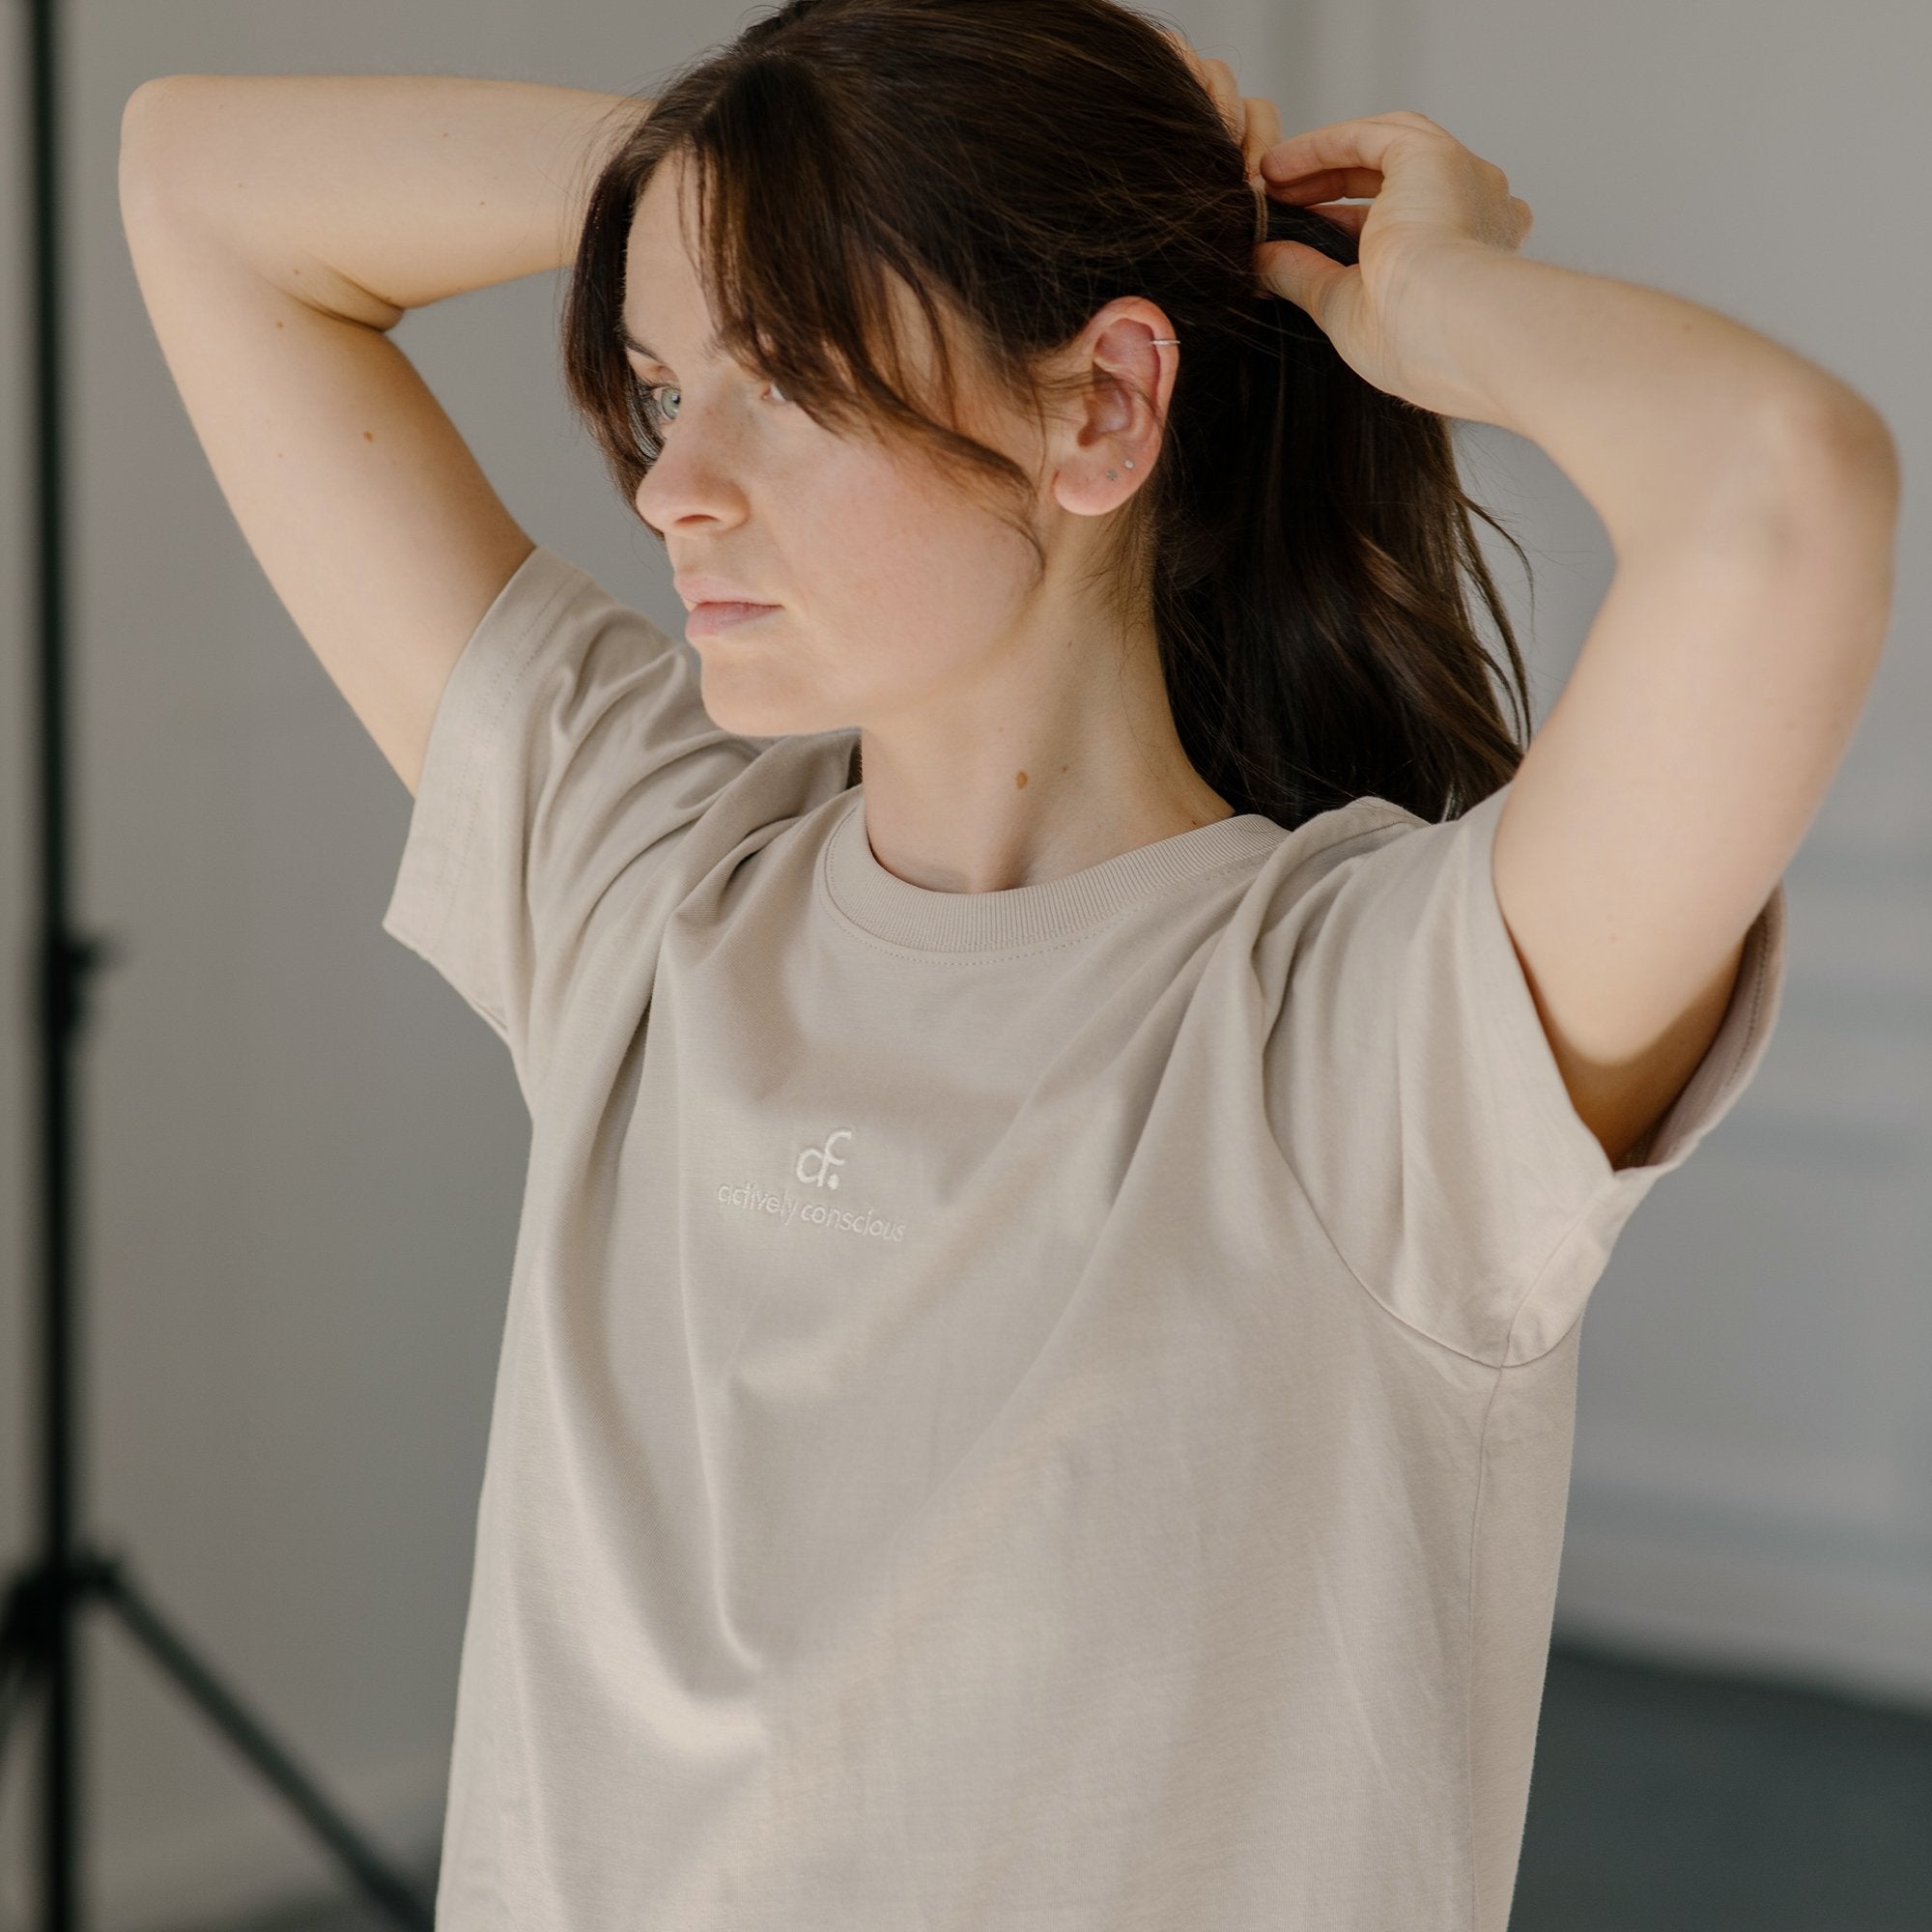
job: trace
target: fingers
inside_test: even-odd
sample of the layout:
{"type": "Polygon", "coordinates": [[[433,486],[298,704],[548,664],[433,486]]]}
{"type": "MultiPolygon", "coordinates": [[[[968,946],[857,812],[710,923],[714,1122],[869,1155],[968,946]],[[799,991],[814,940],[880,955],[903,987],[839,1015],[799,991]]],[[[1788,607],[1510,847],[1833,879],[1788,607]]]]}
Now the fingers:
{"type": "Polygon", "coordinates": [[[1246,172],[1251,179],[1259,174],[1261,157],[1268,149],[1279,144],[1283,138],[1279,112],[1274,102],[1264,98],[1248,96],[1242,102],[1246,111],[1242,142],[1246,172]]]}
{"type": "MultiPolygon", "coordinates": [[[[1384,160],[1393,147],[1430,133],[1454,144],[1454,138],[1422,116],[1406,110],[1390,114],[1344,120],[1297,133],[1273,145],[1263,157],[1262,172],[1270,185],[1287,185],[1310,176],[1323,181],[1381,176],[1384,160]]],[[[1374,193],[1376,187],[1327,188],[1326,193],[1374,193]]]]}
{"type": "MultiPolygon", "coordinates": [[[[1457,178],[1472,188],[1472,217],[1484,240],[1508,248],[1520,247],[1534,219],[1526,202],[1508,192],[1508,178],[1498,166],[1474,153],[1427,117],[1410,109],[1342,121],[1297,133],[1266,147],[1258,167],[1265,192],[1273,199],[1307,205],[1380,195],[1390,164],[1401,152],[1416,154],[1415,142],[1434,143],[1434,159],[1452,162],[1457,178]]],[[[1368,211],[1359,210],[1351,226],[1356,234],[1368,211]]],[[[1336,211],[1323,206],[1317,211],[1332,218],[1336,211]]]]}
{"type": "MultiPolygon", "coordinates": [[[[1249,180],[1259,178],[1271,197],[1306,206],[1377,196],[1382,187],[1386,158],[1397,143],[1428,135],[1460,149],[1456,136],[1417,110],[1401,109],[1338,121],[1284,138],[1278,106],[1265,97],[1242,97],[1233,67],[1224,59],[1200,54],[1178,28],[1154,23],[1185,60],[1214,102],[1231,133],[1240,144],[1249,180]]],[[[1369,210],[1320,206],[1315,210],[1358,236],[1369,210]]],[[[1511,213],[1520,238],[1528,232],[1530,213],[1519,197],[1510,197],[1511,213]]],[[[1504,188],[1507,178],[1479,156],[1470,156],[1504,188]]]]}
{"type": "Polygon", "coordinates": [[[1272,198],[1300,203],[1326,201],[1351,197],[1375,196],[1379,190],[1384,177],[1379,171],[1363,168],[1333,168],[1284,179],[1279,176],[1277,165],[1263,166],[1262,171],[1266,187],[1272,198]]]}

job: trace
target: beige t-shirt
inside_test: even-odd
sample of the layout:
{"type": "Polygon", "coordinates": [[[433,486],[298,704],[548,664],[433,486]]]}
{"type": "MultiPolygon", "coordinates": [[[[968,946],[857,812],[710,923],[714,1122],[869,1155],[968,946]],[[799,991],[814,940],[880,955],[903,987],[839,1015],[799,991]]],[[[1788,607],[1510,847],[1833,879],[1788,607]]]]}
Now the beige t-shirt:
{"type": "Polygon", "coordinates": [[[1503,1932],[1520,1841],[1567,1500],[1580,1315],[1625,1220],[1735,1102],[1763,1056],[1782,994],[1784,887],[1753,924],[1722,1031],[1653,1141],[1649,1164],[1614,1171],[1570,1104],[1491,890],[1491,840],[1507,787],[1442,824],[1370,796],[1289,829],[1236,814],[1043,884],[970,895],[916,888],[876,862],[850,766],[857,731],[746,740],[708,721],[692,650],[540,544],[479,623],[442,695],[384,928],[449,980],[505,1040],[532,1121],[482,1493],[437,1906],[443,1932],[1503,1932]]]}

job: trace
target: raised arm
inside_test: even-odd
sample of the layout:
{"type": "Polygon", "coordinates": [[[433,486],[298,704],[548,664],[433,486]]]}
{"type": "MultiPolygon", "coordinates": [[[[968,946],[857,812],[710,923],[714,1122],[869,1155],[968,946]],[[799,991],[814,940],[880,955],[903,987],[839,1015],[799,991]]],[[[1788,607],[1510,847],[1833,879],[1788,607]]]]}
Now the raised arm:
{"type": "Polygon", "coordinates": [[[413,75],[238,76],[183,73],[147,81],[128,98],[122,124],[119,199],[136,276],[165,359],[225,497],[268,579],[338,688],[413,796],[443,681],[478,621],[532,548],[418,372],[387,333],[410,307],[568,263],[596,164],[649,103],[545,84],[413,75]]]}

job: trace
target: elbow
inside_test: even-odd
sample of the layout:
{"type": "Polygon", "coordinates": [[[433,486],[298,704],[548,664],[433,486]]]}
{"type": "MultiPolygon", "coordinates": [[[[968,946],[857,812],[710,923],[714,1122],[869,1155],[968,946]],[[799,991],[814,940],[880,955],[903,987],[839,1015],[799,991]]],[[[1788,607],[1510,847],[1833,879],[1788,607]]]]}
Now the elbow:
{"type": "Polygon", "coordinates": [[[1895,525],[1902,493],[1902,467],[1897,443],[1885,417],[1859,391],[1820,371],[1816,379],[1793,384],[1771,397],[1765,409],[1758,447],[1763,468],[1813,514],[1822,507],[1841,510],[1868,525],[1875,518],[1889,529],[1895,525]]]}
{"type": "Polygon", "coordinates": [[[1774,517],[1761,533],[1774,556],[1781,610],[1794,612],[1814,602],[1834,614],[1822,631],[1870,675],[1889,633],[1895,582],[1897,534],[1902,485],[1899,449],[1881,412],[1850,387],[1826,377],[1795,396],[1782,397],[1768,412],[1766,473],[1779,477],[1774,517]]]}
{"type": "Polygon", "coordinates": [[[170,74],[152,78],[139,84],[126,99],[121,119],[118,156],[118,192],[125,224],[141,208],[153,203],[174,181],[180,166],[180,149],[171,132],[192,117],[182,112],[181,101],[202,77],[192,74],[170,74]]]}
{"type": "Polygon", "coordinates": [[[1667,503],[1668,528],[1654,524],[1652,534],[1659,543],[1680,552],[1687,548],[1752,579],[1791,580],[1793,573],[1844,575],[1868,581],[1876,569],[1889,574],[1899,514],[1901,482],[1898,449],[1885,418],[1856,391],[1821,373],[1782,384],[1748,412],[1701,473],[1693,494],[1667,503]]]}
{"type": "Polygon", "coordinates": [[[123,177],[128,173],[130,162],[141,155],[150,142],[156,122],[166,102],[177,90],[176,84],[183,76],[165,75],[148,79],[135,87],[125,102],[120,124],[119,153],[123,177]]]}
{"type": "Polygon", "coordinates": [[[124,221],[128,221],[143,198],[152,192],[156,175],[153,155],[156,139],[156,125],[168,95],[170,75],[144,81],[128,98],[121,117],[118,155],[118,191],[124,221]]]}

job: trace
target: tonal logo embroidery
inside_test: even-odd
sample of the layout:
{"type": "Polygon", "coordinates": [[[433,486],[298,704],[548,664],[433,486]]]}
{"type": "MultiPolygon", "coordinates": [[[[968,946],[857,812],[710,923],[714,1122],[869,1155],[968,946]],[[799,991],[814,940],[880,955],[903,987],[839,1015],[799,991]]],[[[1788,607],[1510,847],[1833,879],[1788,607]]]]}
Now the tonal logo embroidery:
{"type": "Polygon", "coordinates": [[[817,1192],[812,1196],[794,1195],[788,1187],[776,1192],[753,1179],[738,1185],[720,1183],[716,1196],[718,1203],[747,1210],[773,1214],[788,1225],[792,1222],[889,1241],[902,1241],[906,1226],[876,1212],[870,1205],[853,1210],[837,1208],[824,1196],[841,1185],[840,1172],[850,1158],[842,1146],[855,1138],[855,1129],[842,1128],[832,1131],[821,1145],[806,1146],[795,1157],[791,1178],[817,1192]]]}
{"type": "Polygon", "coordinates": [[[839,1185],[839,1175],[830,1171],[834,1166],[842,1165],[844,1156],[832,1152],[834,1144],[852,1139],[853,1129],[838,1129],[832,1133],[823,1147],[809,1147],[800,1153],[794,1169],[795,1178],[808,1184],[825,1186],[835,1189],[839,1185]]]}

